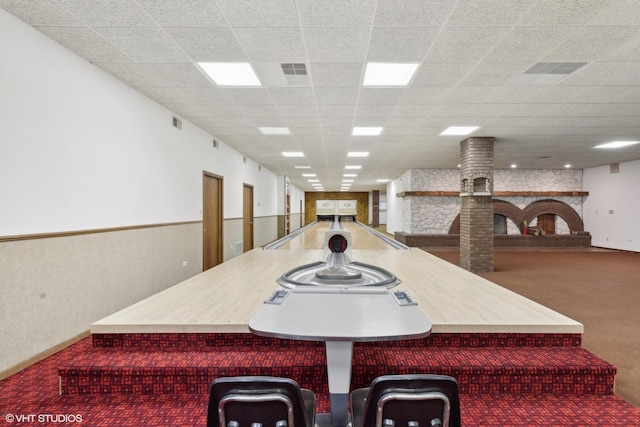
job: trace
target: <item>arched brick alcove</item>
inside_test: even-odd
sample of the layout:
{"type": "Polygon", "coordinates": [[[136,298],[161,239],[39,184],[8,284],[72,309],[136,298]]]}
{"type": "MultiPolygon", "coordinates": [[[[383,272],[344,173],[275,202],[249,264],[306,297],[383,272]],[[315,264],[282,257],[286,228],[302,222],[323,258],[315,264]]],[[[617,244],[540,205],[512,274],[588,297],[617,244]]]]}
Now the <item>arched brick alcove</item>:
{"type": "MultiPolygon", "coordinates": [[[[569,226],[570,232],[579,231],[584,231],[584,225],[582,220],[575,210],[570,206],[563,202],[551,199],[547,199],[533,202],[523,209],[509,202],[503,200],[495,199],[493,201],[494,213],[502,215],[512,220],[518,227],[522,228],[525,220],[529,223],[540,215],[545,214],[554,214],[560,216],[569,226]]],[[[458,214],[451,224],[448,234],[460,234],[460,215],[458,214]]]]}
{"type": "Polygon", "coordinates": [[[554,214],[562,218],[568,225],[570,232],[584,231],[584,223],[576,211],[569,205],[561,201],[550,199],[546,199],[533,202],[523,209],[523,220],[530,222],[534,219],[543,214],[554,214]]]}

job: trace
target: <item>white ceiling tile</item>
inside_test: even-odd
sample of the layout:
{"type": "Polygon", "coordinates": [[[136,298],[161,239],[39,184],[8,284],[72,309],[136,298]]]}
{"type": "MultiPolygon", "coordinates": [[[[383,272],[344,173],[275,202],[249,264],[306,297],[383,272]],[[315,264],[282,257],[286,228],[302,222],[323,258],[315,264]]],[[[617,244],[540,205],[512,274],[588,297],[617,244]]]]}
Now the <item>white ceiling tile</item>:
{"type": "Polygon", "coordinates": [[[407,91],[405,88],[372,88],[362,87],[360,91],[358,100],[359,104],[394,104],[399,102],[407,91]]]}
{"type": "Polygon", "coordinates": [[[636,0],[616,0],[614,1],[608,2],[610,6],[608,10],[603,10],[599,15],[589,22],[592,25],[640,25],[640,3],[636,0]]]}
{"type": "Polygon", "coordinates": [[[350,117],[352,118],[355,114],[356,106],[355,104],[333,105],[322,104],[318,105],[317,109],[319,117],[350,117]]]}
{"type": "Polygon", "coordinates": [[[319,87],[315,89],[316,99],[318,104],[339,105],[350,104],[354,105],[357,103],[358,95],[358,88],[346,88],[324,87],[319,87]]]}
{"type": "Polygon", "coordinates": [[[363,64],[359,63],[311,63],[309,67],[312,80],[315,87],[330,87],[334,88],[349,87],[358,87],[361,81],[362,77],[363,64]]]}
{"type": "Polygon", "coordinates": [[[273,101],[265,88],[259,87],[253,87],[251,88],[218,88],[218,91],[234,103],[237,104],[253,105],[266,104],[272,105],[273,101]]]}
{"type": "Polygon", "coordinates": [[[470,86],[474,87],[485,86],[498,86],[509,85],[513,79],[521,75],[533,65],[530,63],[480,63],[460,84],[460,86],[470,86]]]}
{"type": "Polygon", "coordinates": [[[139,86],[155,86],[159,85],[159,81],[154,78],[153,74],[149,74],[148,70],[145,70],[140,64],[128,63],[96,63],[95,65],[127,84],[134,87],[139,86]]]}
{"type": "Polygon", "coordinates": [[[611,2],[599,0],[543,0],[534,2],[533,6],[521,21],[532,25],[563,25],[580,26],[588,23],[602,14],[608,12],[611,2]]]}
{"type": "Polygon", "coordinates": [[[352,127],[354,122],[352,117],[320,117],[319,119],[321,127],[328,127],[335,128],[344,127],[349,128],[347,127],[352,127]]]}
{"type": "Polygon", "coordinates": [[[316,106],[312,104],[281,104],[277,106],[283,117],[289,118],[289,117],[293,118],[298,117],[317,118],[318,115],[316,106]]]}
{"type": "Polygon", "coordinates": [[[250,104],[240,105],[236,104],[236,106],[246,117],[253,118],[263,118],[267,117],[272,118],[281,118],[280,112],[278,110],[275,105],[266,105],[250,104]]]}
{"type": "Polygon", "coordinates": [[[326,0],[322,1],[312,0],[298,0],[296,3],[301,22],[303,26],[326,28],[329,27],[355,27],[362,26],[367,27],[371,24],[376,6],[376,0],[352,0],[348,1],[340,0],[326,0]]]}
{"type": "Polygon", "coordinates": [[[640,101],[640,87],[634,89],[624,86],[583,86],[579,87],[569,86],[557,86],[548,88],[540,88],[535,95],[530,98],[528,102],[537,103],[617,103],[631,103],[640,101]]]}
{"type": "Polygon", "coordinates": [[[579,32],[541,59],[541,62],[587,62],[599,60],[603,56],[609,53],[617,47],[638,39],[639,32],[640,28],[636,26],[588,26],[581,29],[579,32]]]}
{"type": "Polygon", "coordinates": [[[172,93],[174,94],[174,102],[179,103],[210,104],[225,105],[230,105],[231,102],[220,90],[213,86],[209,87],[183,87],[172,89],[172,93]]]}
{"type": "Polygon", "coordinates": [[[483,60],[487,62],[534,62],[538,61],[562,42],[569,36],[579,31],[579,29],[574,27],[521,26],[517,26],[507,33],[506,35],[483,60]]]}
{"type": "Polygon", "coordinates": [[[266,61],[272,61],[284,63],[304,63],[306,59],[305,49],[303,44],[301,32],[299,28],[239,28],[235,30],[235,34],[249,59],[254,62],[266,61]]]}
{"type": "Polygon", "coordinates": [[[109,44],[87,27],[63,26],[56,26],[54,27],[37,27],[37,29],[52,39],[91,62],[130,62],[130,59],[120,51],[109,44]]]}
{"type": "Polygon", "coordinates": [[[82,26],[83,24],[76,19],[69,13],[52,1],[48,0],[32,0],[28,2],[24,1],[0,0],[0,7],[18,18],[31,25],[36,26],[82,26]]]}
{"type": "Polygon", "coordinates": [[[169,87],[209,87],[213,84],[191,63],[178,63],[174,64],[140,64],[140,69],[144,71],[146,74],[151,75],[156,83],[155,85],[169,87]]]}
{"type": "Polygon", "coordinates": [[[494,26],[514,25],[521,19],[523,15],[532,5],[531,0],[466,0],[457,3],[456,7],[447,19],[447,25],[458,26],[494,26]]]}
{"type": "Polygon", "coordinates": [[[320,131],[320,126],[318,118],[314,117],[285,117],[285,121],[286,125],[294,134],[293,129],[298,128],[302,129],[307,128],[316,128],[320,131]]]}
{"type": "Polygon", "coordinates": [[[448,26],[443,28],[439,34],[426,58],[427,62],[460,62],[465,61],[469,62],[478,61],[487,55],[496,43],[509,31],[510,27],[482,27],[478,26],[472,27],[450,27],[448,26]]]}
{"type": "Polygon", "coordinates": [[[439,103],[452,89],[449,87],[413,87],[405,93],[401,100],[401,104],[430,104],[439,103]]]}
{"type": "Polygon", "coordinates": [[[457,86],[470,71],[476,66],[477,62],[424,62],[419,68],[412,84],[412,87],[444,87],[457,86]]]}
{"type": "Polygon", "coordinates": [[[186,62],[190,61],[189,57],[159,28],[153,27],[94,27],[95,31],[108,42],[131,58],[135,61],[141,63],[165,63],[186,62]]]}
{"type": "Polygon", "coordinates": [[[580,69],[563,80],[559,85],[568,86],[640,86],[640,63],[636,62],[609,62],[605,63],[596,63],[590,64],[580,69]]]}
{"type": "Polygon", "coordinates": [[[89,26],[148,26],[155,24],[149,17],[138,5],[134,0],[104,0],[96,2],[89,2],[82,0],[57,0],[57,3],[67,11],[76,17],[80,21],[89,26]]]}
{"type": "Polygon", "coordinates": [[[360,104],[356,111],[356,118],[371,117],[388,117],[392,115],[396,107],[396,104],[360,104]]]}
{"type": "Polygon", "coordinates": [[[220,13],[214,1],[206,0],[136,0],[157,24],[171,26],[224,26],[226,23],[224,18],[220,13]]]}
{"type": "Polygon", "coordinates": [[[375,27],[372,31],[367,60],[371,62],[421,62],[437,35],[439,28],[435,27],[375,27]]]}
{"type": "Polygon", "coordinates": [[[419,27],[438,26],[446,20],[456,3],[448,0],[379,0],[377,5],[374,26],[415,26],[419,27]]]}
{"type": "Polygon", "coordinates": [[[270,0],[267,8],[263,2],[252,1],[222,0],[215,0],[218,7],[230,25],[241,27],[294,27],[298,26],[298,17],[296,11],[295,0],[270,0]]]}
{"type": "Polygon", "coordinates": [[[304,27],[303,32],[304,42],[308,60],[310,62],[362,62],[366,60],[370,29],[366,28],[358,27],[304,27]]]}
{"type": "Polygon", "coordinates": [[[171,38],[190,58],[194,62],[247,62],[247,57],[232,31],[226,27],[163,27],[171,38]]]}
{"type": "Polygon", "coordinates": [[[527,99],[537,94],[539,89],[535,87],[460,87],[451,91],[442,101],[442,103],[449,104],[463,103],[478,104],[493,104],[497,103],[508,104],[518,104],[522,103],[527,99]]]}

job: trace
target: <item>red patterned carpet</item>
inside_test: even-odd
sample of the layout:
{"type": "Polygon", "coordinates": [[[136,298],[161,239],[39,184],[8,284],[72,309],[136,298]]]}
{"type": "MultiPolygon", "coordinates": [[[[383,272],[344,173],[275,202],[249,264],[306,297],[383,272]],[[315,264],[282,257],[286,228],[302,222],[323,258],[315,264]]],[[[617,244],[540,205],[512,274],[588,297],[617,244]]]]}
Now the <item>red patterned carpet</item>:
{"type": "MultiPolygon", "coordinates": [[[[110,386],[133,381],[115,373],[120,368],[132,373],[143,366],[148,370],[138,379],[149,384],[203,383],[210,382],[206,369],[222,369],[225,359],[229,368],[253,366],[254,373],[269,374],[298,359],[308,362],[308,368],[293,373],[300,376],[299,381],[321,381],[312,385],[317,394],[319,412],[325,412],[328,407],[321,346],[286,342],[282,345],[262,341],[255,344],[263,351],[272,347],[273,353],[249,350],[254,346],[223,346],[195,349],[186,347],[169,349],[129,347],[103,348],[93,346],[91,338],[87,338],[0,383],[0,425],[40,425],[129,426],[205,426],[207,396],[198,385],[196,394],[187,390],[143,388],[128,391],[98,386],[108,377],[110,386]],[[67,384],[68,391],[92,393],[88,394],[60,395],[59,373],[76,370],[88,374],[75,380],[89,384],[88,389],[73,388],[74,384],[67,384]],[[180,367],[190,369],[194,377],[182,377],[178,380],[162,371],[166,369],[174,371],[180,367]],[[260,352],[272,366],[264,366],[260,352]],[[196,369],[201,363],[206,363],[205,371],[196,369]],[[198,361],[197,352],[204,356],[198,361]]],[[[455,341],[452,337],[435,337],[417,345],[357,346],[354,350],[354,381],[366,381],[387,363],[400,371],[448,369],[460,377],[462,414],[464,426],[640,426],[640,411],[612,393],[611,384],[615,368],[575,344],[575,338],[561,339],[571,345],[538,345],[502,347],[494,344],[509,342],[508,338],[487,337],[476,340],[472,335],[462,340],[466,344],[491,342],[495,345],[458,348],[448,353],[438,344],[455,341]],[[535,388],[547,382],[550,387],[535,388]],[[519,389],[512,384],[528,385],[519,389]]],[[[540,341],[535,338],[523,340],[532,344],[540,341]]]]}

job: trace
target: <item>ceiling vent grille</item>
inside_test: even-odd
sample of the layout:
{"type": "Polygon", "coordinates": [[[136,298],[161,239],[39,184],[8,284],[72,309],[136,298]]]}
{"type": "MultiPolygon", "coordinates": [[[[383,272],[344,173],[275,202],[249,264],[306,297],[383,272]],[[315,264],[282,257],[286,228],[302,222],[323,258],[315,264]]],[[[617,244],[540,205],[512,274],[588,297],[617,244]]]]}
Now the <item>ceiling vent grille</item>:
{"type": "Polygon", "coordinates": [[[562,74],[566,75],[570,74],[575,71],[587,64],[588,63],[573,63],[569,62],[547,63],[541,63],[536,64],[523,74],[562,74]]]}
{"type": "Polygon", "coordinates": [[[282,63],[281,66],[283,71],[285,75],[307,75],[306,64],[302,63],[282,63]]]}
{"type": "Polygon", "coordinates": [[[588,64],[583,62],[570,63],[572,62],[542,63],[537,63],[522,74],[511,80],[510,85],[515,86],[550,86],[559,82],[572,73],[588,64]]]}
{"type": "Polygon", "coordinates": [[[308,79],[308,75],[305,63],[281,63],[280,65],[283,73],[286,79],[288,85],[298,86],[299,85],[308,85],[309,81],[308,79]]]}

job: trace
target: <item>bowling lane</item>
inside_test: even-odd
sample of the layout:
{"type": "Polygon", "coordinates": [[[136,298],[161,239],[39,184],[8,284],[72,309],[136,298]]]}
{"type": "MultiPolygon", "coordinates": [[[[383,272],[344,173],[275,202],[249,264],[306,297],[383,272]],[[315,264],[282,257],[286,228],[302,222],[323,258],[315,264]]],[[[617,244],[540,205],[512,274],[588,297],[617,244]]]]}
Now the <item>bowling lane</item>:
{"type": "MultiPolygon", "coordinates": [[[[325,233],[331,229],[333,223],[329,221],[319,221],[310,228],[299,235],[292,238],[276,249],[282,250],[317,249],[322,249],[324,244],[325,233]]],[[[368,249],[381,250],[394,248],[382,239],[371,232],[369,228],[352,221],[338,222],[337,226],[351,233],[353,249],[368,249]]]]}

